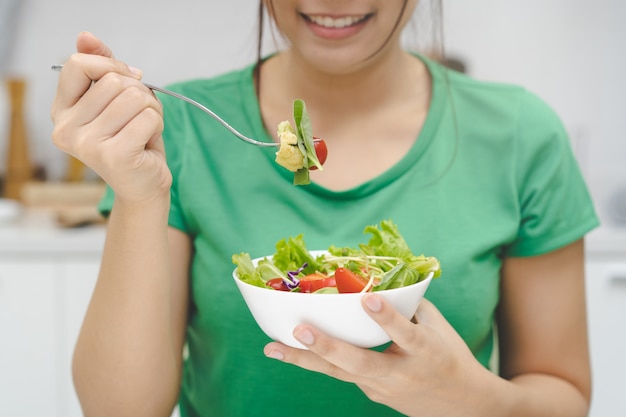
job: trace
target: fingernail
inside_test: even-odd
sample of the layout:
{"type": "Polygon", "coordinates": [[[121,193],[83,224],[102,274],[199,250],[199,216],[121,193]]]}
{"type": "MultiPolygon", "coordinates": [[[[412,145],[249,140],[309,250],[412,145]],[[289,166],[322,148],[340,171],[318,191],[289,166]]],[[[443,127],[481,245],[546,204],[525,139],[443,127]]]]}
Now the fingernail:
{"type": "Polygon", "coordinates": [[[380,299],[379,296],[373,295],[369,295],[364,299],[364,303],[368,309],[374,312],[380,312],[382,308],[382,304],[380,299]]]}
{"type": "Polygon", "coordinates": [[[311,345],[313,344],[315,340],[314,336],[311,331],[305,328],[296,332],[294,335],[300,342],[306,345],[311,345]]]}
{"type": "Polygon", "coordinates": [[[282,360],[284,359],[284,355],[281,351],[273,349],[270,350],[270,351],[266,353],[266,355],[269,359],[270,358],[278,360],[282,360]]]}
{"type": "Polygon", "coordinates": [[[142,75],[142,71],[141,70],[137,68],[132,66],[128,66],[129,71],[133,74],[139,77],[143,76],[142,75]]]}

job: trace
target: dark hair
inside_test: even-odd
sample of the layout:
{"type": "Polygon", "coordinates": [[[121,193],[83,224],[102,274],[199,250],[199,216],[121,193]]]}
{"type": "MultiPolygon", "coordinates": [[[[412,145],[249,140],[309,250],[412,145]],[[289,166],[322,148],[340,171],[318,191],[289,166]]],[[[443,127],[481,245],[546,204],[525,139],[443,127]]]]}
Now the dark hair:
{"type": "Polygon", "coordinates": [[[264,0],[259,0],[258,14],[257,43],[256,60],[256,64],[253,71],[253,75],[257,97],[260,97],[260,67],[263,59],[262,54],[263,31],[264,25],[264,0]]]}
{"type": "MultiPolygon", "coordinates": [[[[444,60],[443,45],[443,34],[441,22],[442,22],[442,9],[441,0],[431,0],[431,15],[432,37],[434,45],[429,55],[438,60],[444,60]]],[[[260,97],[260,67],[264,59],[262,49],[264,30],[265,7],[264,6],[265,0],[259,0],[258,17],[256,63],[253,74],[257,96],[260,97]]],[[[403,16],[406,11],[408,0],[403,0],[401,9],[397,19],[392,29],[385,40],[381,45],[368,59],[380,52],[387,44],[394,35],[398,29],[403,16]]],[[[273,5],[272,0],[267,0],[268,4],[268,14],[273,16],[273,5]]]]}

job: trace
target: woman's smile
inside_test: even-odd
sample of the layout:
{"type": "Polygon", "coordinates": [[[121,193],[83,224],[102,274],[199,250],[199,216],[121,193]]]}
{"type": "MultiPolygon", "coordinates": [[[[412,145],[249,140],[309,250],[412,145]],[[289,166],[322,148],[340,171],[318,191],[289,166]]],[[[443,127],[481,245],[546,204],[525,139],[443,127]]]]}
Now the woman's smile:
{"type": "Polygon", "coordinates": [[[368,20],[374,15],[373,13],[354,15],[344,15],[340,16],[317,14],[311,14],[299,13],[314,34],[325,39],[341,39],[349,37],[360,31],[368,20]]]}

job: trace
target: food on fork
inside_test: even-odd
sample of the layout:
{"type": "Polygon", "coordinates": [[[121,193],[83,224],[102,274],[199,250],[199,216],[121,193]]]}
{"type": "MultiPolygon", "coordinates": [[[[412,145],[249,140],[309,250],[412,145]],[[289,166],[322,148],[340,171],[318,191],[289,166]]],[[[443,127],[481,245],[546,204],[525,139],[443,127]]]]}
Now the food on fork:
{"type": "Polygon", "coordinates": [[[295,130],[289,121],[283,121],[279,123],[277,130],[280,146],[276,154],[276,162],[290,171],[294,172],[294,185],[302,185],[310,183],[309,171],[316,169],[323,170],[322,165],[325,161],[327,156],[327,148],[323,139],[313,138],[311,124],[304,102],[300,99],[294,100],[293,116],[295,124],[295,130]]]}
{"type": "Polygon", "coordinates": [[[283,121],[279,123],[277,131],[280,142],[280,147],[276,154],[276,162],[290,171],[295,172],[304,167],[304,155],[298,147],[298,140],[294,130],[289,121],[283,121]]]}

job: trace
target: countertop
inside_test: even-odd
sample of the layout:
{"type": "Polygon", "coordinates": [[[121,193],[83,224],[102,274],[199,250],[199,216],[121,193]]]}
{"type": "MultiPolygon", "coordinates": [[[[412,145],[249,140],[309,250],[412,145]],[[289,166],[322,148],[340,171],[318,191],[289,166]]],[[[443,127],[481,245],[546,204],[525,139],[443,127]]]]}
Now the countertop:
{"type": "Polygon", "coordinates": [[[87,255],[96,256],[101,255],[105,237],[105,226],[101,224],[69,228],[59,226],[53,213],[43,210],[26,210],[17,217],[10,220],[4,220],[0,225],[0,257],[32,255],[45,255],[49,256],[70,255],[83,256],[87,255]]]}
{"type": "MultiPolygon", "coordinates": [[[[105,226],[100,224],[69,228],[59,226],[51,212],[33,210],[27,210],[17,218],[10,221],[4,221],[0,223],[0,256],[24,255],[35,254],[55,255],[66,254],[85,255],[89,254],[97,256],[101,253],[105,237],[105,226]]],[[[588,255],[617,257],[626,261],[626,227],[618,228],[612,228],[601,226],[590,233],[586,238],[586,251],[588,255]]]]}

